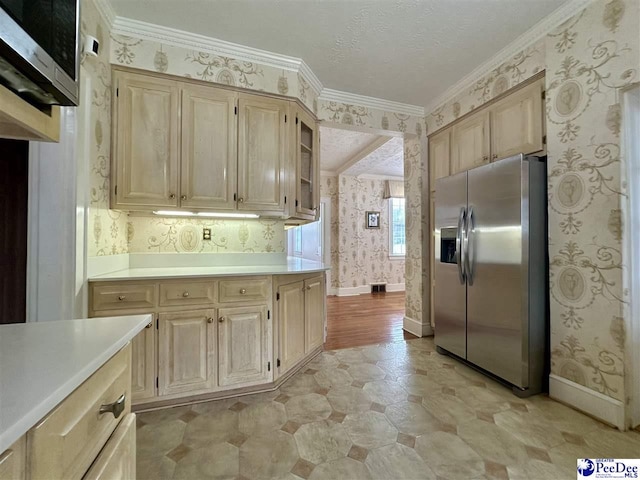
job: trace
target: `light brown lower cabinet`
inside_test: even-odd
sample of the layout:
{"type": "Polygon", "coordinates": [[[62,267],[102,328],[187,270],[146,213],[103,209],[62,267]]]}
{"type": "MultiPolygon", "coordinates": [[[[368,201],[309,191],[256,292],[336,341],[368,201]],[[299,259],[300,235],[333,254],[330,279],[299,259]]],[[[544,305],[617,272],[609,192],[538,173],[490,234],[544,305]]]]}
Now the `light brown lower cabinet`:
{"type": "Polygon", "coordinates": [[[268,310],[265,305],[255,306],[220,308],[218,314],[218,360],[219,386],[225,386],[247,384],[263,383],[269,380],[271,365],[267,340],[269,337],[268,310]]]}
{"type": "Polygon", "coordinates": [[[159,318],[159,349],[158,353],[159,379],[159,395],[166,395],[189,392],[206,391],[216,386],[215,363],[215,323],[216,313],[215,309],[204,309],[183,312],[169,313],[160,313],[159,318]]]}
{"type": "Polygon", "coordinates": [[[136,480],[135,460],[136,431],[135,426],[135,415],[131,414],[131,347],[129,343],[111,358],[7,450],[0,454],[0,480],[48,480],[117,479],[136,480]]]}
{"type": "Polygon", "coordinates": [[[82,480],[135,480],[136,476],[136,414],[130,413],[122,420],[109,441],[82,480]]]}
{"type": "Polygon", "coordinates": [[[309,354],[322,346],[324,338],[325,296],[325,283],[324,274],[278,286],[279,306],[278,310],[279,326],[279,374],[282,375],[298,364],[309,354]]]}
{"type": "Polygon", "coordinates": [[[91,317],[152,313],[154,320],[132,340],[131,394],[134,405],[165,405],[192,397],[205,398],[236,389],[244,393],[273,385],[281,375],[302,365],[305,359],[321,350],[324,338],[325,302],[325,273],[314,272],[307,274],[279,275],[254,275],[231,277],[191,278],[164,280],[136,280],[117,282],[90,282],[89,313],[91,317]],[[145,292],[145,302],[139,304],[140,292],[145,292]],[[279,300],[273,293],[277,284],[279,300]],[[136,304],[137,308],[127,308],[127,304],[136,304]]]}
{"type": "Polygon", "coordinates": [[[18,440],[8,449],[0,455],[0,480],[21,480],[26,478],[26,434],[18,440]]]}

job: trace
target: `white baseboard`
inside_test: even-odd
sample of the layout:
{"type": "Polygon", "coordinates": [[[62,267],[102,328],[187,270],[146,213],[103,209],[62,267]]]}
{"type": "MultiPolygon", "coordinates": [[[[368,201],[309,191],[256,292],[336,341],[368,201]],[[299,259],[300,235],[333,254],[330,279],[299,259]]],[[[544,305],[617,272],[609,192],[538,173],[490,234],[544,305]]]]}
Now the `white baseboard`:
{"type": "Polygon", "coordinates": [[[607,396],[571,381],[553,374],[549,374],[549,396],[554,399],[571,406],[605,422],[615,426],[621,430],[625,430],[626,426],[625,423],[624,406],[622,402],[607,396]]]}
{"type": "Polygon", "coordinates": [[[403,320],[403,329],[412,334],[418,337],[432,336],[434,333],[433,329],[429,323],[425,324],[419,321],[406,316],[405,316],[403,320]]]}
{"type": "Polygon", "coordinates": [[[327,295],[331,295],[336,296],[338,295],[338,288],[336,287],[329,287],[327,291],[327,295]]]}
{"type": "MultiPolygon", "coordinates": [[[[338,287],[335,294],[338,296],[351,296],[371,293],[371,285],[361,285],[363,286],[351,287],[338,287]]],[[[405,291],[405,283],[391,284],[386,283],[386,292],[398,292],[405,291]]]]}
{"type": "Polygon", "coordinates": [[[116,255],[98,256],[87,257],[87,277],[92,278],[96,276],[123,270],[130,268],[129,259],[129,254],[120,254],[116,255]]]}

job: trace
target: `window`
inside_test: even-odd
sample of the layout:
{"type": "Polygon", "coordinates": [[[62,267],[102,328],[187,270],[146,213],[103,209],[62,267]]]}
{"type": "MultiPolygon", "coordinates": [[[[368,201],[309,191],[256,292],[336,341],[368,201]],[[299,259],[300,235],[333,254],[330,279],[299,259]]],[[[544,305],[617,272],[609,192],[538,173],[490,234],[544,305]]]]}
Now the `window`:
{"type": "Polygon", "coordinates": [[[389,219],[390,217],[389,232],[390,241],[389,252],[389,256],[404,256],[406,251],[405,220],[405,198],[389,198],[389,219]]]}

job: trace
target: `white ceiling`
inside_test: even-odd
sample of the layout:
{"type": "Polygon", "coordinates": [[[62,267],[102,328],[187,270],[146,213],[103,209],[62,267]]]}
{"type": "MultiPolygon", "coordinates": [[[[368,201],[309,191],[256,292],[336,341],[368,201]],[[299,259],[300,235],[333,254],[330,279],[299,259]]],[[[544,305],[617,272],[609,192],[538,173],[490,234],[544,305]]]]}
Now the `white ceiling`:
{"type": "Polygon", "coordinates": [[[340,173],[357,176],[363,174],[376,175],[387,177],[404,177],[403,150],[403,139],[399,137],[391,137],[320,126],[320,170],[333,174],[340,173]],[[387,142],[369,153],[371,146],[382,142],[387,142]],[[368,153],[362,155],[363,151],[368,153]]]}
{"type": "Polygon", "coordinates": [[[399,137],[392,137],[389,141],[376,150],[345,170],[343,174],[357,176],[365,174],[368,175],[378,175],[388,177],[404,177],[403,147],[404,143],[403,138],[399,137]]]}
{"type": "Polygon", "coordinates": [[[421,106],[426,106],[449,87],[568,0],[228,0],[110,0],[117,15],[188,31],[243,45],[303,59],[327,88],[421,106]]]}

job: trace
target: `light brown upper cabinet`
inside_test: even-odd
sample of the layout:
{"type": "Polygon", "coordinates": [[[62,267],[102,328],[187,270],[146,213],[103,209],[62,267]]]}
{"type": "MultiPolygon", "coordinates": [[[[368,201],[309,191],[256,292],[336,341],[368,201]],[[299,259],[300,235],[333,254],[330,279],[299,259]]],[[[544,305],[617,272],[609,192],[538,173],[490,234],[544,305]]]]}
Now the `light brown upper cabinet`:
{"type": "Polygon", "coordinates": [[[301,109],[297,109],[295,116],[295,137],[293,146],[294,150],[293,159],[295,163],[295,198],[293,204],[295,208],[294,217],[310,220],[317,220],[319,213],[319,190],[318,186],[319,164],[319,140],[315,122],[313,118],[301,109]]]}
{"type": "Polygon", "coordinates": [[[261,211],[267,214],[282,215],[284,211],[286,156],[287,152],[287,128],[288,102],[286,101],[252,95],[240,94],[239,99],[238,172],[238,210],[261,211]]]}
{"type": "Polygon", "coordinates": [[[319,195],[317,131],[315,119],[296,102],[259,94],[250,94],[189,80],[173,80],[167,76],[131,72],[123,69],[114,69],[114,106],[112,188],[112,208],[133,211],[179,209],[190,211],[241,211],[282,218],[292,217],[307,221],[316,219],[319,195]]]}
{"type": "Polygon", "coordinates": [[[543,106],[544,90],[544,78],[538,78],[495,102],[472,113],[451,126],[429,137],[429,157],[431,177],[430,191],[435,190],[435,180],[444,176],[451,175],[503,158],[522,153],[526,155],[545,151],[543,106]]]}
{"type": "Polygon", "coordinates": [[[115,116],[117,123],[114,143],[116,180],[112,190],[115,208],[131,209],[137,207],[178,207],[178,169],[179,161],[178,148],[179,82],[125,72],[118,72],[116,79],[116,89],[115,116]]]}
{"type": "Polygon", "coordinates": [[[220,210],[234,210],[236,204],[234,197],[236,190],[237,165],[236,138],[236,93],[230,91],[186,84],[182,88],[182,142],[180,206],[184,208],[193,207],[220,210]]]}
{"type": "Polygon", "coordinates": [[[451,134],[451,174],[455,174],[484,164],[489,163],[490,148],[489,115],[489,111],[481,111],[453,126],[451,134]]]}
{"type": "Polygon", "coordinates": [[[492,161],[521,153],[530,153],[543,150],[543,126],[542,103],[543,81],[541,80],[517,91],[494,104],[491,109],[491,143],[492,161]]]}
{"type": "Polygon", "coordinates": [[[432,190],[435,186],[435,182],[438,178],[447,177],[450,173],[450,164],[449,160],[450,156],[450,143],[451,133],[448,129],[442,132],[429,139],[429,161],[431,177],[432,190]]]}

